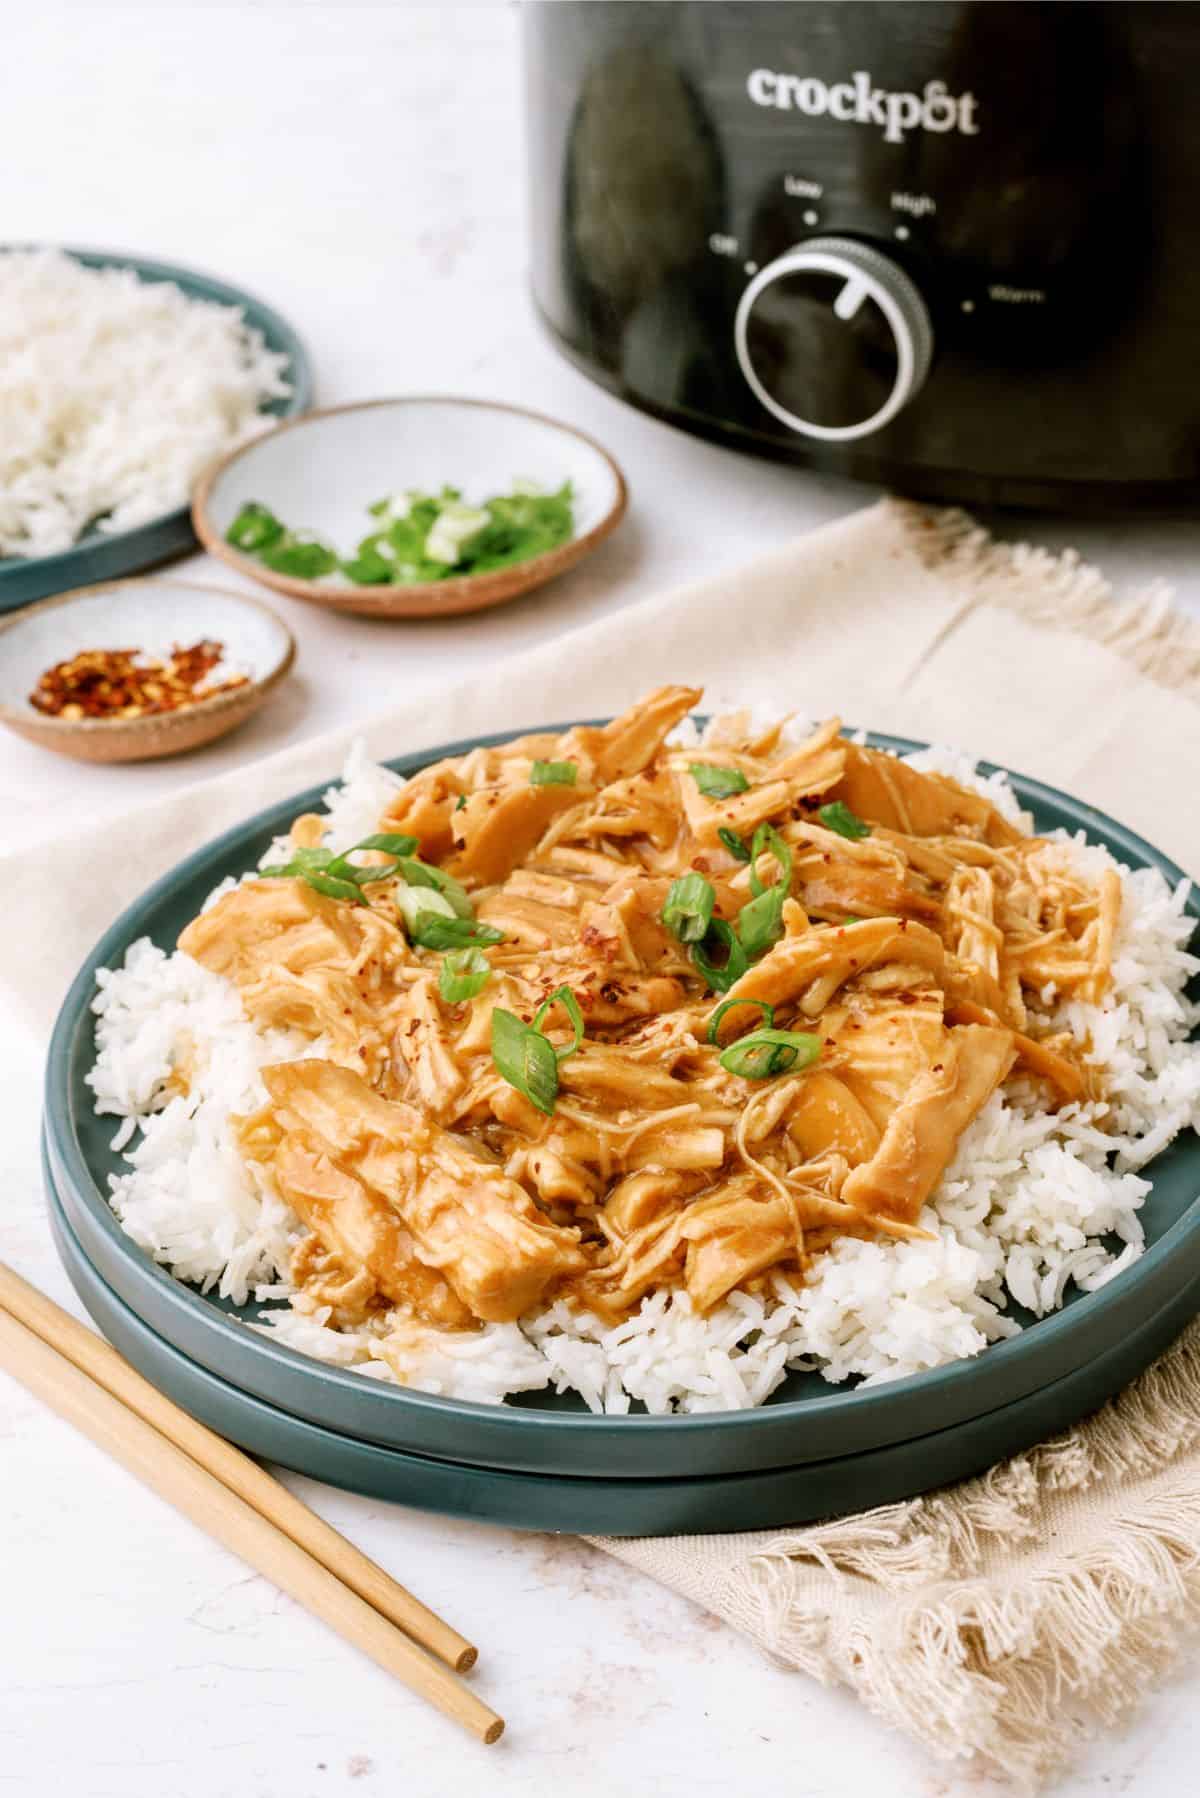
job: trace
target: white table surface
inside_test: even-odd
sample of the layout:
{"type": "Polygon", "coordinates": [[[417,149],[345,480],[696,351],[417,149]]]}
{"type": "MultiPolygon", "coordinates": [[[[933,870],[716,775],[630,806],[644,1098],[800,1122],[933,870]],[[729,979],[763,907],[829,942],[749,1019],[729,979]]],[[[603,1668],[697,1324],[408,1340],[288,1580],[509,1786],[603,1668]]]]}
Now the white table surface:
{"type": "MultiPolygon", "coordinates": [[[[128,248],[208,269],[259,293],[293,320],[314,353],[321,402],[409,391],[463,392],[526,403],[574,421],[613,448],[631,481],[629,521],[584,567],[543,593],[476,619],[394,627],[334,618],[278,599],[301,644],[296,678],[242,734],[185,760],[110,771],[56,760],[6,735],[0,745],[0,843],[26,844],[366,714],[396,697],[496,660],[609,609],[745,557],[869,500],[868,489],[740,458],[646,419],[589,384],[541,336],[527,301],[520,88],[514,11],[505,6],[422,8],[320,4],[119,6],[5,7],[0,110],[4,237],[128,248]]],[[[936,1766],[848,1699],[767,1664],[748,1644],[686,1603],[577,1542],[441,1520],[286,1477],[325,1516],[480,1641],[479,1687],[510,1719],[502,1747],[478,1750],[0,1376],[0,1790],[34,1798],[69,1789],[81,1798],[351,1798],[388,1790],[429,1798],[472,1790],[505,1794],[757,1791],[848,1798],[877,1787],[899,1798],[1000,1791],[992,1782],[936,1766]]],[[[1,1252],[60,1301],[76,1307],[47,1239],[35,1153],[42,1043],[0,1031],[1,1252]]],[[[1061,1790],[1071,1798],[1171,1798],[1191,1786],[1200,1752],[1200,1655],[1124,1734],[1104,1737],[1061,1790]]],[[[1057,547],[1072,542],[1129,590],[1162,577],[1200,614],[1200,527],[1191,522],[1093,523],[1005,519],[994,527],[1057,547]]],[[[199,556],[179,567],[186,579],[236,578],[199,556]]],[[[587,707],[585,691],[548,702],[548,713],[587,707]]]]}

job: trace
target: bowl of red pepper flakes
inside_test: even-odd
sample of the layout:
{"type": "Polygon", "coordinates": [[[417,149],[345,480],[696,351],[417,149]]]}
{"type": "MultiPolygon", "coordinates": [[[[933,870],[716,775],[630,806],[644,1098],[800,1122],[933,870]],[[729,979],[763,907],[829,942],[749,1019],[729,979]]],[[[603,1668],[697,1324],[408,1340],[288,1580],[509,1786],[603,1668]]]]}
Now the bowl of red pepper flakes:
{"type": "Polygon", "coordinates": [[[94,762],[140,761],[195,749],[237,727],[257,711],[290,670],[296,649],[290,631],[272,610],[246,596],[163,577],[151,576],[67,593],[24,610],[0,627],[0,721],[28,740],[61,753],[94,762]]]}

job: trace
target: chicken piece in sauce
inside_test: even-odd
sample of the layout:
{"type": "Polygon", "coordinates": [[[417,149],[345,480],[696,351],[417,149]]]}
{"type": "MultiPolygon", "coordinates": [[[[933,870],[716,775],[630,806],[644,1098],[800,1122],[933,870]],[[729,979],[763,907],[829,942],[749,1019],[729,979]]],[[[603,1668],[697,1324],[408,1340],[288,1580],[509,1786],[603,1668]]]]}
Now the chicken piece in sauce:
{"type": "Polygon", "coordinates": [[[443,1130],[412,1107],[380,1098],[359,1075],[315,1059],[266,1068],[263,1075],[282,1134],[273,1165],[279,1189],[309,1226],[342,1259],[359,1261],[387,1297],[402,1300],[414,1282],[414,1309],[424,1315],[445,1305],[441,1286],[447,1286],[471,1316],[493,1322],[516,1318],[537,1301],[553,1281],[583,1266],[576,1233],[550,1224],[523,1189],[471,1143],[443,1130]]]}

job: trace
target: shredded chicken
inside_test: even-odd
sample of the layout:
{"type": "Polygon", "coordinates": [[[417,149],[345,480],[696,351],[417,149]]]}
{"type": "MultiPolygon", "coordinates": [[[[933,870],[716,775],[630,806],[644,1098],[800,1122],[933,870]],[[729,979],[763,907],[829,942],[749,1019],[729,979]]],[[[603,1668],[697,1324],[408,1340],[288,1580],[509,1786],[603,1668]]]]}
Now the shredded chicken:
{"type": "MultiPolygon", "coordinates": [[[[608,725],[526,737],[434,764],[399,790],[378,830],[417,838],[421,860],[462,884],[478,924],[490,927],[487,983],[467,1001],[444,997],[443,955],[410,939],[392,871],[361,886],[361,903],[313,890],[304,878],[252,878],[216,901],[184,930],[179,946],[238,985],[249,1016],[307,1038],[307,1056],[265,1070],[268,1104],[239,1125],[240,1150],[302,1220],[292,1278],[339,1319],[360,1319],[375,1307],[445,1330],[517,1318],[555,1297],[617,1319],[661,1286],[683,1288],[701,1312],[778,1266],[800,1281],[840,1235],[913,1235],[964,1130],[997,1087],[1010,1078],[1040,1082],[1048,1105],[1094,1096],[1095,1070],[1045,1020],[1058,994],[1100,999],[1108,983],[1121,894],[1115,875],[1085,879],[1062,846],[1021,833],[981,794],[844,739],[834,718],[798,745],[729,726],[692,751],[667,740],[701,695],[671,686],[608,725]],[[702,958],[726,991],[716,992],[668,912],[674,881],[699,875],[718,925],[736,926],[744,909],[784,876],[788,887],[740,977],[721,980],[722,936],[710,930],[702,958]],[[497,1007],[530,1024],[543,1002],[567,987],[584,1023],[578,1045],[560,1002],[540,1026],[557,1053],[557,1092],[548,1108],[502,1072],[491,1049],[497,1007]],[[766,1022],[817,1049],[800,1062],[748,1069],[735,1050],[766,1022]]],[[[308,814],[292,827],[297,850],[319,850],[324,822],[308,814]]]]}

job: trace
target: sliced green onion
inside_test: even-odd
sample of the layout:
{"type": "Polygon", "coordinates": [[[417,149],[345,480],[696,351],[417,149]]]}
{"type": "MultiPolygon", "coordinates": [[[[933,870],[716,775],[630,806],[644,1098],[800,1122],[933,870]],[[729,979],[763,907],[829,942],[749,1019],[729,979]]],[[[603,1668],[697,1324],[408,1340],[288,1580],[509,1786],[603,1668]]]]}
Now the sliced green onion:
{"type": "Polygon", "coordinates": [[[367,904],[356,882],[319,871],[309,871],[302,876],[308,885],[315,890],[327,896],[362,905],[367,904]]]}
{"type": "Polygon", "coordinates": [[[460,793],[453,809],[456,813],[467,807],[467,795],[460,793]]]}
{"type": "Polygon", "coordinates": [[[491,924],[478,924],[474,918],[448,918],[443,911],[419,910],[408,928],[408,940],[420,949],[465,949],[469,944],[477,943],[486,948],[491,943],[503,943],[505,933],[491,924]]]}
{"type": "Polygon", "coordinates": [[[721,1021],[728,1012],[741,1006],[751,1006],[763,1012],[767,1028],[774,1025],[774,1007],[765,1001],[748,997],[725,1000],[718,1007],[710,1019],[706,1035],[707,1043],[715,1045],[718,1041],[718,1034],[721,1021]]]}
{"type": "Polygon", "coordinates": [[[395,900],[407,923],[410,940],[428,948],[452,948],[468,944],[503,941],[503,933],[473,924],[473,907],[469,896],[460,883],[441,869],[425,863],[411,853],[418,845],[417,837],[380,832],[363,839],[338,856],[323,847],[297,849],[289,862],[260,869],[262,877],[299,877],[320,892],[355,903],[365,903],[360,888],[401,877],[395,900]],[[357,865],[348,858],[362,850],[389,854],[393,859],[384,864],[357,865]],[[464,924],[467,929],[448,933],[445,925],[464,924]]]}
{"type": "MultiPolygon", "coordinates": [[[[428,862],[421,861],[415,856],[403,856],[396,865],[400,877],[411,887],[424,887],[440,895],[457,918],[474,918],[475,910],[465,888],[441,868],[431,868],[428,862]]],[[[434,906],[435,912],[441,909],[434,906]]]]}
{"type": "Polygon", "coordinates": [[[366,837],[343,853],[347,855],[362,851],[380,851],[395,857],[412,856],[419,846],[419,839],[413,836],[385,833],[380,833],[366,837]]]}
{"type": "Polygon", "coordinates": [[[441,997],[449,1003],[456,1004],[472,999],[486,986],[491,977],[492,970],[487,958],[479,948],[472,946],[454,950],[445,955],[439,973],[439,990],[441,997]]]}
{"type": "Polygon", "coordinates": [[[737,934],[748,960],[753,961],[768,950],[783,933],[782,910],[789,893],[792,862],[791,850],[770,824],[762,823],[756,829],[750,851],[750,885],[755,896],[742,908],[737,920],[737,934]],[[780,870],[780,880],[773,885],[766,886],[757,872],[758,859],[767,850],[772,854],[780,870]]]}
{"type": "Polygon", "coordinates": [[[502,1077],[544,1114],[553,1115],[558,1088],[558,1058],[550,1041],[510,1011],[497,1006],[491,1013],[491,1048],[493,1060],[502,1077]]]}
{"type": "Polygon", "coordinates": [[[295,848],[291,859],[287,866],[302,869],[327,869],[335,858],[334,852],[323,845],[318,846],[300,846],[295,848]]]}
{"type": "Polygon", "coordinates": [[[387,585],[396,579],[396,549],[384,534],[377,533],[363,539],[355,555],[341,561],[341,572],[353,583],[366,585],[387,585]]]}
{"type": "Polygon", "coordinates": [[[693,945],[691,952],[693,964],[712,990],[721,993],[727,992],[746,971],[749,965],[744,948],[730,925],[722,919],[713,918],[705,942],[693,945]],[[706,945],[714,939],[723,944],[727,952],[727,960],[719,967],[711,961],[706,945]]]}
{"type": "Polygon", "coordinates": [[[708,930],[712,917],[716,894],[711,883],[697,872],[674,879],[668,893],[660,917],[667,929],[683,944],[700,942],[708,930]]]}
{"type": "Polygon", "coordinates": [[[397,883],[394,892],[395,901],[411,936],[420,927],[419,922],[422,918],[438,916],[452,921],[457,918],[449,901],[434,891],[413,887],[403,883],[397,883]]]}
{"type": "Polygon", "coordinates": [[[360,886],[378,883],[392,879],[403,864],[403,860],[417,845],[417,839],[409,836],[386,834],[377,834],[361,841],[329,862],[327,871],[338,878],[351,881],[360,886]],[[394,859],[385,864],[362,865],[351,862],[349,858],[360,851],[378,851],[390,854],[394,859]]]}
{"type": "Polygon", "coordinates": [[[530,786],[565,786],[572,787],[576,785],[578,776],[577,764],[572,761],[553,761],[535,760],[531,767],[529,781],[530,786]]]}
{"type": "MultiPolygon", "coordinates": [[[[344,857],[335,857],[332,851],[322,847],[303,847],[297,849],[287,863],[270,865],[259,869],[259,876],[267,878],[299,878],[315,890],[328,896],[359,904],[366,903],[360,890],[368,871],[345,863],[344,857]]],[[[392,871],[391,867],[370,871],[375,878],[387,878],[392,871]]]]}
{"type": "Polygon", "coordinates": [[[284,527],[275,515],[263,503],[249,502],[242,507],[226,534],[226,541],[247,553],[255,553],[275,543],[284,533],[284,527]]]}
{"type": "Polygon", "coordinates": [[[262,867],[258,870],[259,877],[272,878],[306,878],[310,873],[327,870],[334,858],[331,851],[319,847],[315,848],[297,848],[288,862],[281,864],[273,864],[262,867]]]}
{"type": "Polygon", "coordinates": [[[856,815],[841,800],[819,806],[817,816],[825,827],[850,840],[859,840],[872,834],[870,825],[856,815]]]}
{"type": "Polygon", "coordinates": [[[769,850],[780,869],[780,885],[786,890],[790,883],[792,864],[791,850],[778,833],[769,823],[764,822],[759,825],[754,834],[750,852],[750,881],[752,892],[758,896],[769,890],[759,877],[757,871],[757,862],[763,853],[769,850]]]}
{"type": "Polygon", "coordinates": [[[738,916],[737,933],[747,959],[753,961],[767,951],[783,934],[782,909],[788,894],[788,888],[781,883],[763,891],[743,907],[738,916]]]}
{"type": "Polygon", "coordinates": [[[720,1065],[728,1072],[746,1079],[763,1079],[789,1071],[796,1067],[805,1068],[817,1060],[821,1049],[821,1039],[814,1035],[764,1027],[743,1037],[723,1051],[719,1058],[720,1065]]]}
{"type": "Polygon", "coordinates": [[[579,1048],[583,1040],[585,1028],[581,1009],[571,987],[564,985],[558,988],[542,1002],[535,1014],[530,1029],[540,1030],[543,1018],[556,1005],[561,1005],[568,1015],[573,1031],[573,1042],[568,1046],[555,1052],[559,1059],[565,1059],[579,1048]]]}
{"type": "Polygon", "coordinates": [[[338,566],[339,559],[336,551],[314,536],[284,530],[281,535],[258,552],[261,561],[272,570],[294,578],[313,580],[333,572],[338,566]]]}
{"type": "Polygon", "coordinates": [[[562,986],[544,1000],[529,1025],[510,1011],[497,1007],[492,1011],[491,1044],[494,1063],[504,1079],[546,1115],[553,1115],[558,1088],[558,1064],[578,1049],[584,1037],[584,1022],[578,1002],[569,986],[562,986]],[[543,1017],[556,1005],[563,1005],[572,1024],[573,1042],[557,1051],[541,1028],[543,1017]]]}
{"type": "Polygon", "coordinates": [[[690,763],[689,770],[701,794],[713,800],[721,800],[749,790],[749,783],[745,775],[739,769],[702,763],[690,763]]]}
{"type": "Polygon", "coordinates": [[[358,904],[365,904],[357,876],[360,871],[352,869],[344,870],[338,865],[339,860],[327,848],[298,848],[290,861],[284,864],[274,864],[258,869],[259,876],[267,878],[300,878],[313,889],[327,896],[358,904]]]}
{"type": "Polygon", "coordinates": [[[378,834],[364,839],[337,856],[326,847],[297,847],[288,863],[268,866],[259,870],[260,876],[272,878],[289,877],[302,879],[317,891],[355,903],[365,903],[360,889],[364,886],[392,879],[401,864],[399,860],[384,864],[360,866],[350,862],[349,857],[359,851],[376,850],[402,858],[417,846],[417,838],[391,834],[378,834]]]}
{"type": "Polygon", "coordinates": [[[730,854],[740,863],[748,863],[751,859],[751,851],[742,839],[732,830],[727,827],[721,827],[718,831],[718,838],[730,854]]]}

